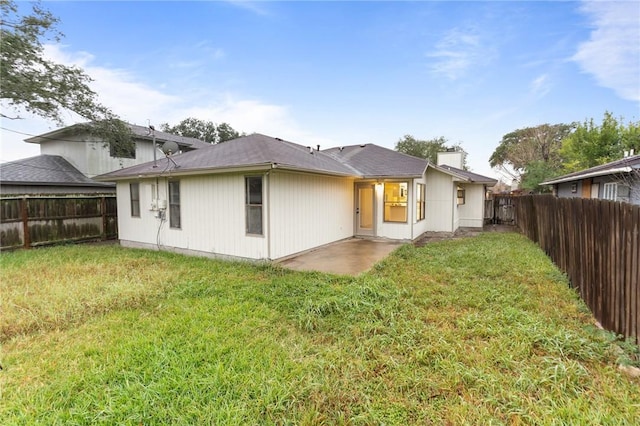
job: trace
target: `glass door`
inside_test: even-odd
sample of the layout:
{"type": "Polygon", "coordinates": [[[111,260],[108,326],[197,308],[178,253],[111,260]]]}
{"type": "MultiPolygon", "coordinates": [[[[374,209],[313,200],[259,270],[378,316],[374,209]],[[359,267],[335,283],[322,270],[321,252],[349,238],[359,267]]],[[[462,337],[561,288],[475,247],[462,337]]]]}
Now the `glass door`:
{"type": "Polygon", "coordinates": [[[374,210],[375,194],[374,185],[370,184],[357,184],[356,189],[356,234],[361,235],[374,236],[374,210]]]}

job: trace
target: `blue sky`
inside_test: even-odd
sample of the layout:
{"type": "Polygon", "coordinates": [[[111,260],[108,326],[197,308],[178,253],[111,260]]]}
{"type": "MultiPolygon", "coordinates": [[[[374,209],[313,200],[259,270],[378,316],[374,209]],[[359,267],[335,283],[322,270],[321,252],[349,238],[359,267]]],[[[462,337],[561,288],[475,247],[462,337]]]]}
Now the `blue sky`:
{"type": "MultiPolygon", "coordinates": [[[[334,146],[373,143],[391,148],[405,133],[424,140],[444,136],[452,143],[460,143],[469,154],[468,163],[474,172],[499,177],[487,161],[505,133],[528,126],[581,121],[592,117],[599,122],[606,110],[627,120],[640,120],[640,1],[609,2],[365,2],[161,1],[44,2],[45,7],[60,19],[59,29],[66,35],[59,44],[47,46],[47,55],[59,62],[81,66],[95,80],[91,85],[102,101],[128,122],[142,124],[176,123],[187,117],[230,123],[238,131],[263,133],[306,145],[334,146]]],[[[37,134],[56,128],[56,124],[23,114],[24,120],[2,120],[2,162],[39,154],[38,146],[21,142],[26,136],[17,133],[37,134]]],[[[75,121],[70,114],[67,125],[75,121]]]]}

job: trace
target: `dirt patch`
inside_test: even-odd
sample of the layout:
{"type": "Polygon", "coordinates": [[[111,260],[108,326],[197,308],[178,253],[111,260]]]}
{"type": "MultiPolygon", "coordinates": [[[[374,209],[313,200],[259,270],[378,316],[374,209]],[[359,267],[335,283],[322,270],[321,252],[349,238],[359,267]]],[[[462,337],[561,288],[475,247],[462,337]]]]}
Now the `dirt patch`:
{"type": "Polygon", "coordinates": [[[446,240],[474,237],[485,232],[517,232],[517,228],[511,225],[493,224],[488,224],[483,229],[473,228],[459,228],[455,233],[443,232],[427,232],[413,243],[417,247],[421,247],[429,243],[446,240]]]}

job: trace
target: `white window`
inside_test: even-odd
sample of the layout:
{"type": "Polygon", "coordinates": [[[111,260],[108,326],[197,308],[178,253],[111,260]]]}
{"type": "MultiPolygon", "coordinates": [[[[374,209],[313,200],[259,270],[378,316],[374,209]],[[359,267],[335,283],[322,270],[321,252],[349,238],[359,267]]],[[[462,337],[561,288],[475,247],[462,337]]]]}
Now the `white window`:
{"type": "Polygon", "coordinates": [[[408,182],[399,182],[397,183],[384,183],[384,222],[407,222],[407,195],[408,182]]]}
{"type": "Polygon", "coordinates": [[[603,189],[603,199],[615,201],[617,198],[617,183],[613,182],[614,183],[605,183],[603,189]]]}
{"type": "Polygon", "coordinates": [[[466,189],[458,185],[456,193],[457,199],[457,205],[461,205],[465,204],[466,194],[466,189]]]}
{"type": "Polygon", "coordinates": [[[169,208],[170,228],[181,228],[180,199],[180,186],[179,181],[169,181],[169,208]]]}
{"type": "Polygon", "coordinates": [[[263,216],[262,212],[263,202],[263,181],[262,176],[254,176],[250,177],[245,177],[245,183],[246,233],[254,235],[263,235],[263,216]]]}
{"type": "Polygon", "coordinates": [[[416,221],[420,221],[425,219],[425,184],[418,183],[416,188],[416,221]]]}
{"type": "Polygon", "coordinates": [[[139,187],[139,183],[130,183],[130,194],[131,216],[134,217],[140,217],[140,202],[139,187]]]}

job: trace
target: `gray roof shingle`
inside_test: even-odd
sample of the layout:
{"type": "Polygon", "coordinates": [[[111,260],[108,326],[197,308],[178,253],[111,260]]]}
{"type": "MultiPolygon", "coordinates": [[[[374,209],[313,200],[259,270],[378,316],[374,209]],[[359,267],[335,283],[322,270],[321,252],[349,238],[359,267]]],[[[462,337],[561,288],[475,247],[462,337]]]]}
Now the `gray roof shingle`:
{"type": "Polygon", "coordinates": [[[620,168],[627,168],[640,169],[640,154],[631,156],[587,169],[553,178],[541,183],[540,185],[547,185],[581,179],[582,177],[595,176],[600,176],[612,173],[620,172],[620,168]]]}
{"type": "Polygon", "coordinates": [[[497,180],[492,178],[477,174],[466,170],[460,169],[447,165],[441,165],[436,167],[439,169],[443,169],[452,172],[457,175],[462,176],[470,182],[475,183],[482,183],[491,185],[495,185],[497,182],[497,180]]]}
{"type": "Polygon", "coordinates": [[[256,167],[307,171],[316,173],[365,178],[406,178],[422,176],[429,165],[447,173],[453,173],[462,179],[478,183],[495,183],[494,179],[457,169],[448,171],[431,165],[427,160],[415,157],[372,144],[356,145],[319,151],[312,148],[260,134],[253,134],[230,141],[210,146],[206,148],[171,156],[170,159],[162,158],[157,161],[156,166],[151,162],[114,171],[97,177],[98,180],[114,180],[140,176],[153,176],[169,172],[174,175],[185,173],[220,171],[232,169],[256,167]]]}
{"type": "Polygon", "coordinates": [[[100,176],[99,180],[144,175],[156,175],[169,170],[174,174],[189,171],[206,171],[214,169],[223,169],[257,167],[277,167],[285,169],[302,170],[328,174],[350,176],[358,174],[352,169],[340,163],[325,153],[276,138],[269,137],[261,134],[253,134],[230,141],[210,146],[206,148],[171,156],[171,160],[164,158],[157,160],[157,167],[151,162],[111,172],[100,176]]]}
{"type": "MultiPolygon", "coordinates": [[[[159,144],[169,141],[175,142],[182,148],[194,149],[207,148],[212,145],[195,138],[181,136],[156,130],[155,131],[156,142],[159,144]]],[[[42,143],[51,140],[57,140],[62,139],[82,129],[87,123],[81,123],[54,130],[50,132],[35,136],[25,139],[25,142],[32,143],[42,143]]],[[[128,124],[136,139],[140,139],[152,141],[153,137],[148,127],[141,126],[132,124],[128,124]]]]}
{"type": "Polygon", "coordinates": [[[87,177],[74,167],[63,157],[55,155],[41,155],[33,157],[0,164],[0,180],[2,184],[41,185],[53,185],[100,187],[112,187],[112,184],[97,182],[87,177]]]}
{"type": "Polygon", "coordinates": [[[427,160],[408,155],[372,144],[363,144],[329,149],[322,151],[341,163],[348,165],[358,172],[358,174],[365,178],[388,177],[417,177],[423,174],[429,163],[427,160]]]}

